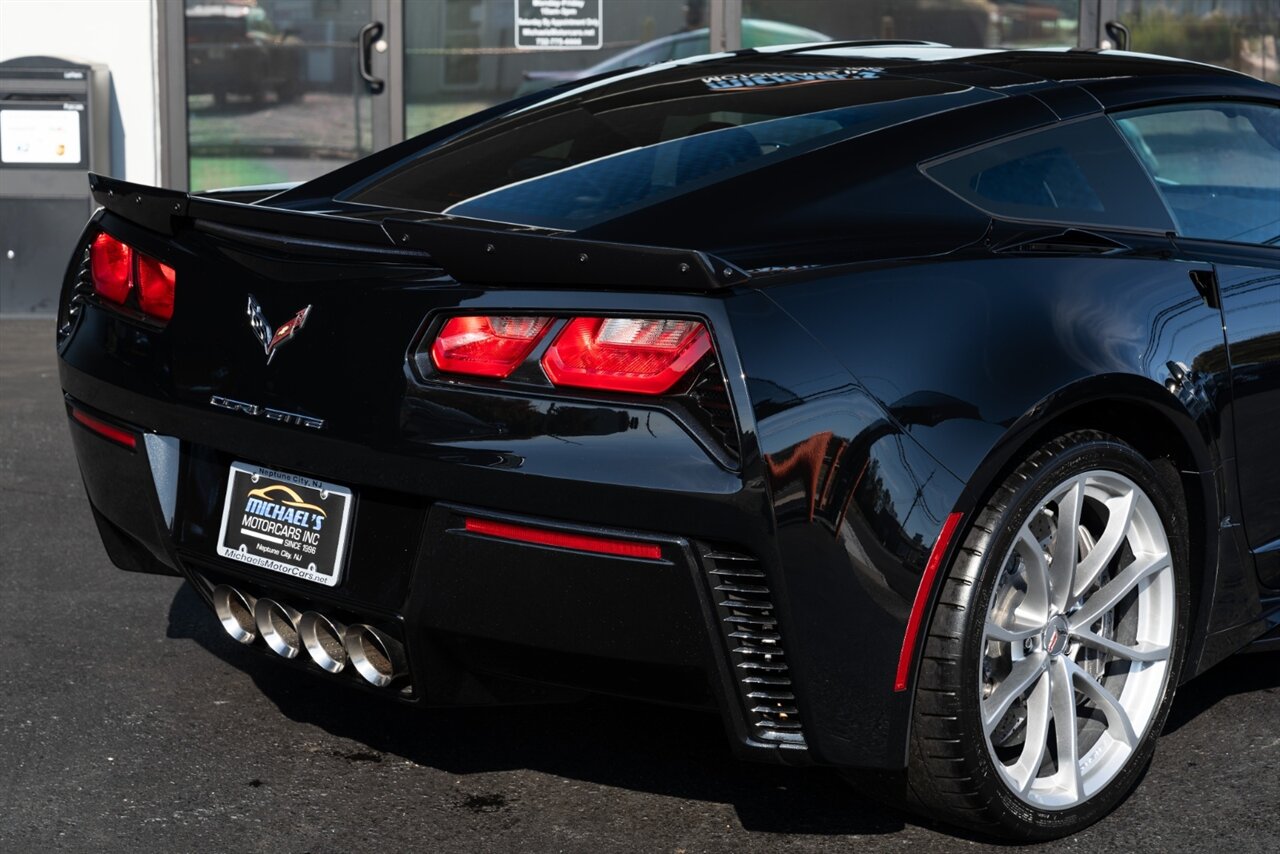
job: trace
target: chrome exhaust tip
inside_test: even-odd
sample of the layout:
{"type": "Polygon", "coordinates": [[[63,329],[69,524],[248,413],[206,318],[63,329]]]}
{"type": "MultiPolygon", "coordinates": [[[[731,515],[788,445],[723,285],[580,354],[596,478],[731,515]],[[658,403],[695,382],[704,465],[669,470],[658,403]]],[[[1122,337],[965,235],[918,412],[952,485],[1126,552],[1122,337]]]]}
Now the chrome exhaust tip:
{"type": "Polygon", "coordinates": [[[256,625],[254,617],[255,599],[250,595],[244,593],[228,585],[222,584],[215,587],[212,592],[212,601],[215,612],[225,631],[235,640],[244,644],[253,644],[257,637],[256,625]]]}
{"type": "Polygon", "coordinates": [[[301,651],[302,645],[299,633],[299,624],[302,614],[291,607],[264,597],[258,599],[253,608],[254,619],[258,633],[275,653],[287,659],[296,658],[301,651]]]}
{"type": "Polygon", "coordinates": [[[377,687],[386,687],[407,674],[407,661],[402,644],[370,626],[362,624],[350,626],[345,637],[346,652],[351,662],[366,681],[377,687]]]}
{"type": "Polygon", "coordinates": [[[345,626],[318,613],[309,611],[301,615],[296,625],[303,644],[313,661],[324,670],[336,674],[343,670],[347,662],[347,654],[344,642],[348,631],[345,626]]]}

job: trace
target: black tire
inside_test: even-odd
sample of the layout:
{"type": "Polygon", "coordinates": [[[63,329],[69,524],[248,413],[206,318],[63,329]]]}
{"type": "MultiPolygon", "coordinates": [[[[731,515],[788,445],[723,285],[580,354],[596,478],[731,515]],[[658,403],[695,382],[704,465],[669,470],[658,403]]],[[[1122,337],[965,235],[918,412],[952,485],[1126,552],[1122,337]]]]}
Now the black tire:
{"type": "MultiPolygon", "coordinates": [[[[1026,458],[995,491],[969,526],[964,540],[942,582],[940,597],[926,634],[914,702],[909,757],[907,796],[911,805],[923,814],[982,832],[1023,841],[1052,839],[1075,833],[1107,815],[1134,789],[1147,768],[1173,698],[1185,651],[1189,610],[1188,556],[1185,502],[1175,468],[1165,460],[1150,461],[1119,439],[1092,431],[1078,431],[1054,439],[1026,458]],[[1097,471],[1113,472],[1135,483],[1151,500],[1167,535],[1172,570],[1174,611],[1163,686],[1147,693],[1156,704],[1143,733],[1111,779],[1073,805],[1045,809],[1018,795],[997,765],[982,724],[984,665],[990,667],[984,630],[999,578],[1013,559],[1014,541],[1028,516],[1074,476],[1097,471]]],[[[1045,645],[1042,658],[1051,662],[1049,644],[1056,646],[1056,633],[1052,642],[1041,639],[1022,641],[1028,648],[1045,645]]],[[[1059,768],[1055,752],[1040,759],[1059,768]]],[[[1024,731],[1025,743],[1033,743],[1028,724],[1024,731]]],[[[1033,784],[1043,771],[1030,771],[1033,784]]]]}

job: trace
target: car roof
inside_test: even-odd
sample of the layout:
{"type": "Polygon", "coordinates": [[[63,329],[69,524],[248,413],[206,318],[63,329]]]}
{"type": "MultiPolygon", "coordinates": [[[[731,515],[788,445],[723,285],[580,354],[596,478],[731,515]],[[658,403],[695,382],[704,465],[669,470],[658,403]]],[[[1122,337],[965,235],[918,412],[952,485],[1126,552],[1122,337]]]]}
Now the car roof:
{"type": "Polygon", "coordinates": [[[1148,102],[1222,96],[1277,100],[1278,87],[1242,73],[1194,61],[1132,52],[1052,48],[1022,49],[958,48],[931,42],[880,40],[870,41],[814,43],[763,47],[691,57],[594,75],[548,91],[540,101],[515,110],[516,114],[566,99],[626,98],[627,93],[675,79],[769,76],[796,71],[871,69],[882,75],[950,83],[1013,96],[1019,91],[1084,90],[1095,108],[1110,109],[1148,102]]]}
{"type": "MultiPolygon", "coordinates": [[[[881,181],[891,174],[919,176],[918,163],[1007,136],[1111,110],[1193,98],[1241,97],[1276,102],[1279,88],[1247,76],[1201,64],[1128,53],[1057,50],[961,49],[926,43],[809,43],[707,55],[609,73],[566,84],[493,109],[465,128],[444,128],[414,143],[415,150],[389,151],[376,172],[365,171],[354,188],[346,177],[333,179],[344,200],[362,202],[359,193],[387,182],[400,186],[399,171],[414,168],[426,150],[457,150],[478,139],[495,145],[527,122],[553,134],[561,116],[604,117],[645,123],[716,108],[753,116],[803,116],[868,104],[885,105],[881,123],[878,110],[867,111],[848,135],[823,139],[821,146],[783,145],[780,157],[746,161],[738,170],[680,188],[661,184],[651,198],[630,198],[591,221],[511,219],[495,206],[460,211],[455,201],[438,202],[447,214],[581,231],[587,238],[634,242],[638,233],[656,245],[677,245],[682,238],[669,230],[689,220],[716,219],[721,229],[707,243],[724,251],[754,229],[761,198],[784,191],[826,199],[831,176],[872,164],[860,181],[881,181]],[[894,112],[899,101],[926,107],[920,114],[894,112]]],[[[811,205],[824,213],[800,230],[813,241],[847,212],[811,205]]],[[[415,209],[412,203],[384,199],[376,203],[415,209]]],[[[482,200],[500,186],[465,195],[482,200]]],[[[775,221],[769,232],[782,241],[784,228],[775,221]]],[[[615,151],[609,158],[641,150],[642,146],[615,151]]],[[[321,183],[310,191],[332,192],[321,183]]],[[[501,186],[522,187],[525,179],[501,186]]]]}

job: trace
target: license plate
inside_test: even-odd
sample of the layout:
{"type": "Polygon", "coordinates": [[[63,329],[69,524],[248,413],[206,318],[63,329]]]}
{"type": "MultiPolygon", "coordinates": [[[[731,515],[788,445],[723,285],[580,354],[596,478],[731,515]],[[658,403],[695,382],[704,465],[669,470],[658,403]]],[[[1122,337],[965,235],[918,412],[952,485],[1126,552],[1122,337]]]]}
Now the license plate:
{"type": "Polygon", "coordinates": [[[230,466],[224,510],[217,550],[222,557],[329,586],[335,586],[340,580],[353,494],[348,488],[302,476],[236,461],[230,466]]]}

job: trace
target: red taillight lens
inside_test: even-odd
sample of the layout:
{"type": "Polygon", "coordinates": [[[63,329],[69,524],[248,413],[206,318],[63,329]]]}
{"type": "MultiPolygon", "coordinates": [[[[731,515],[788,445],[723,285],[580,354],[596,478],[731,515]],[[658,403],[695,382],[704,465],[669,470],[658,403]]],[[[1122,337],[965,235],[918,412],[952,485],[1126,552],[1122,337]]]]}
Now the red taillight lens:
{"type": "Polygon", "coordinates": [[[143,312],[159,320],[167,321],[172,317],[174,300],[176,275],[174,269],[155,259],[138,252],[138,273],[139,303],[143,312]]]}
{"type": "Polygon", "coordinates": [[[142,253],[103,231],[95,237],[90,247],[90,268],[95,292],[105,300],[122,305],[128,303],[130,294],[136,287],[138,308],[154,320],[166,323],[171,319],[173,312],[176,277],[174,269],[156,259],[142,253]]]}
{"type": "Polygon", "coordinates": [[[710,336],[704,324],[694,320],[635,318],[578,318],[571,321],[556,338],[541,361],[548,378],[556,385],[598,389],[629,393],[658,394],[666,392],[690,370],[711,348],[710,336]]]}
{"type": "Polygon", "coordinates": [[[133,251],[131,247],[105,232],[97,235],[94,239],[90,249],[90,260],[92,280],[95,292],[105,299],[120,304],[125,303],[133,283],[133,251]]]}
{"type": "Polygon", "coordinates": [[[434,342],[431,351],[432,361],[439,371],[499,378],[504,378],[510,375],[532,351],[546,331],[552,318],[546,317],[516,316],[468,316],[453,318],[447,321],[434,342]]]}

